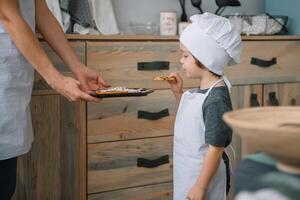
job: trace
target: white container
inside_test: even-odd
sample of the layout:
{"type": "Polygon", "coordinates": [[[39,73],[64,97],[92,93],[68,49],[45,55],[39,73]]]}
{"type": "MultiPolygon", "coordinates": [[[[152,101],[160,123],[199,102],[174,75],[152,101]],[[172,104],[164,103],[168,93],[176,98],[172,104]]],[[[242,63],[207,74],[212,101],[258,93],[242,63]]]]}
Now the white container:
{"type": "Polygon", "coordinates": [[[179,22],[178,27],[178,31],[180,36],[181,34],[186,27],[191,23],[188,22],[179,22]]]}
{"type": "Polygon", "coordinates": [[[177,34],[177,13],[172,11],[168,12],[160,12],[160,35],[171,36],[173,36],[177,34]]]}

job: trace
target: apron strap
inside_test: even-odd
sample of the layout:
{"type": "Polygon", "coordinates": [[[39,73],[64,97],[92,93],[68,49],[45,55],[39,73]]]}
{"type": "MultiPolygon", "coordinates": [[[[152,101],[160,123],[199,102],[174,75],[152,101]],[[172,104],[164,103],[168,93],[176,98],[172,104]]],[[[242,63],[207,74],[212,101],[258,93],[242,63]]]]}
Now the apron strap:
{"type": "Polygon", "coordinates": [[[229,91],[230,94],[231,92],[231,90],[232,86],[226,75],[223,75],[222,77],[225,83],[225,84],[227,87],[229,91]]]}
{"type": "Polygon", "coordinates": [[[223,81],[223,77],[221,78],[214,83],[209,89],[206,93],[207,96],[213,88],[219,83],[222,81],[223,81]]]}
{"type": "Polygon", "coordinates": [[[224,81],[224,82],[227,87],[229,91],[230,94],[231,92],[231,90],[232,86],[226,75],[222,75],[222,77],[213,84],[210,88],[208,93],[209,93],[211,89],[215,87],[216,85],[222,81],[224,81]]]}

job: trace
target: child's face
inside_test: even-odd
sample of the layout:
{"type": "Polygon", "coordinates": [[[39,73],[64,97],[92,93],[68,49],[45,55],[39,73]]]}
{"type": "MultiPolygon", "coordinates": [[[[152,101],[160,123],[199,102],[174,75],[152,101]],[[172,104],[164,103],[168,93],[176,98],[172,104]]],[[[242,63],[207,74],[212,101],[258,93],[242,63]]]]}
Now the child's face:
{"type": "Polygon", "coordinates": [[[182,52],[182,56],[180,60],[180,62],[182,65],[182,67],[185,72],[187,77],[190,78],[201,78],[203,73],[203,69],[197,65],[195,58],[193,56],[188,50],[181,42],[180,44],[180,48],[182,52]]]}

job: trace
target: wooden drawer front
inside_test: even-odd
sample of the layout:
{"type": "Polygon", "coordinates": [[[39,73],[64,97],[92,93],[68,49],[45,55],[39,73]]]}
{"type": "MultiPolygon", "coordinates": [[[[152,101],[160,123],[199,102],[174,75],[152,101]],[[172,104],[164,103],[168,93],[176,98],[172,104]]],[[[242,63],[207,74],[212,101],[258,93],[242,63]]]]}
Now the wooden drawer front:
{"type": "MultiPolygon", "coordinates": [[[[46,42],[41,42],[41,44],[46,53],[55,67],[61,72],[67,75],[71,75],[72,74],[70,70],[57,55],[47,44],[46,42]]],[[[83,42],[69,42],[72,48],[80,59],[82,63],[85,63],[86,62],[85,57],[85,43],[83,42]]],[[[33,88],[35,90],[43,90],[50,89],[50,88],[46,82],[38,73],[35,73],[35,80],[33,88]]]]}
{"type": "Polygon", "coordinates": [[[173,184],[171,183],[164,183],[162,184],[157,184],[148,186],[138,187],[120,190],[107,192],[99,193],[88,195],[88,200],[172,200],[173,196],[172,197],[173,189],[173,184]]]}
{"type": "Polygon", "coordinates": [[[104,99],[99,103],[88,103],[88,142],[91,143],[129,139],[150,137],[168,135],[173,135],[173,127],[177,106],[175,99],[171,91],[167,90],[156,90],[155,92],[144,97],[112,98],[104,99]],[[163,113],[162,118],[155,120],[144,119],[138,118],[138,111],[145,111],[155,113],[159,112],[168,108],[169,116],[164,115],[163,113]]]}
{"type": "Polygon", "coordinates": [[[275,104],[276,100],[277,100],[280,106],[290,106],[294,105],[299,106],[300,104],[300,83],[287,83],[285,84],[268,84],[264,85],[264,105],[269,106],[271,106],[275,104]],[[276,96],[275,97],[275,98],[272,97],[276,96]]]}
{"type": "Polygon", "coordinates": [[[135,140],[106,143],[92,144],[88,145],[88,193],[94,193],[128,188],[131,187],[142,186],[167,182],[172,180],[172,145],[173,137],[158,137],[160,138],[155,138],[135,140]],[[151,168],[137,167],[137,158],[151,159],[151,160],[159,158],[165,155],[169,155],[170,159],[170,163],[161,165],[157,167],[151,168]]]}
{"type": "MultiPolygon", "coordinates": [[[[293,79],[293,77],[297,77],[296,74],[300,74],[300,66],[299,62],[300,48],[300,41],[246,41],[242,43],[242,49],[241,62],[239,65],[227,68],[226,72],[229,78],[234,78],[236,82],[243,83],[243,81],[252,84],[269,81],[270,82],[276,82],[280,79],[281,81],[285,81],[284,79],[286,76],[286,81],[293,79]],[[271,60],[274,56],[277,60],[277,64],[273,65],[269,67],[259,67],[255,65],[251,64],[251,58],[254,57],[265,60],[271,60]]],[[[232,83],[235,84],[235,82],[232,83]]]]}
{"type": "MultiPolygon", "coordinates": [[[[244,85],[242,86],[233,86],[232,88],[231,97],[233,109],[239,109],[244,108],[251,107],[251,95],[261,107],[262,106],[263,100],[262,101],[263,86],[261,85],[244,85]]],[[[233,154],[232,150],[231,148],[229,152],[229,156],[232,162],[234,172],[239,162],[241,159],[242,155],[243,155],[247,154],[243,147],[241,139],[239,135],[235,133],[233,133],[232,141],[232,145],[234,152],[233,154]]]]}
{"type": "MultiPolygon", "coordinates": [[[[231,97],[233,109],[237,109],[251,107],[251,97],[253,100],[257,100],[258,103],[261,107],[263,104],[262,96],[263,92],[263,86],[261,85],[245,85],[243,86],[233,86],[232,88],[231,97]]],[[[253,101],[252,100],[253,103],[252,104],[255,102],[253,101]]]]}
{"type": "Polygon", "coordinates": [[[160,75],[167,75],[171,72],[176,71],[180,72],[185,80],[185,87],[189,87],[198,84],[198,80],[186,79],[180,63],[181,54],[178,42],[111,42],[113,43],[105,42],[87,42],[87,63],[88,67],[98,70],[102,75],[106,81],[115,86],[140,87],[163,88],[169,88],[169,86],[166,82],[160,81],[152,81],[153,77],[160,75]],[[170,62],[169,70],[138,70],[137,65],[141,62],[152,62],[154,61],[166,61],[170,62]]]}

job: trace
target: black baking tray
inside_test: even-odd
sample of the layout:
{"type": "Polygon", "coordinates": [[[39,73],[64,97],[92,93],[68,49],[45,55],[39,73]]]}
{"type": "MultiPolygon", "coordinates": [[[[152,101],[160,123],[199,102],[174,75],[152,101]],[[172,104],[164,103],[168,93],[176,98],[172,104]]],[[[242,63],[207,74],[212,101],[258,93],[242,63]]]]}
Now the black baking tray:
{"type": "Polygon", "coordinates": [[[121,93],[117,94],[119,93],[111,94],[96,94],[96,91],[91,92],[90,95],[98,98],[103,98],[120,97],[124,97],[141,96],[145,96],[149,94],[154,92],[154,90],[153,89],[141,88],[127,88],[130,89],[139,89],[139,91],[137,92],[121,93]]]}

